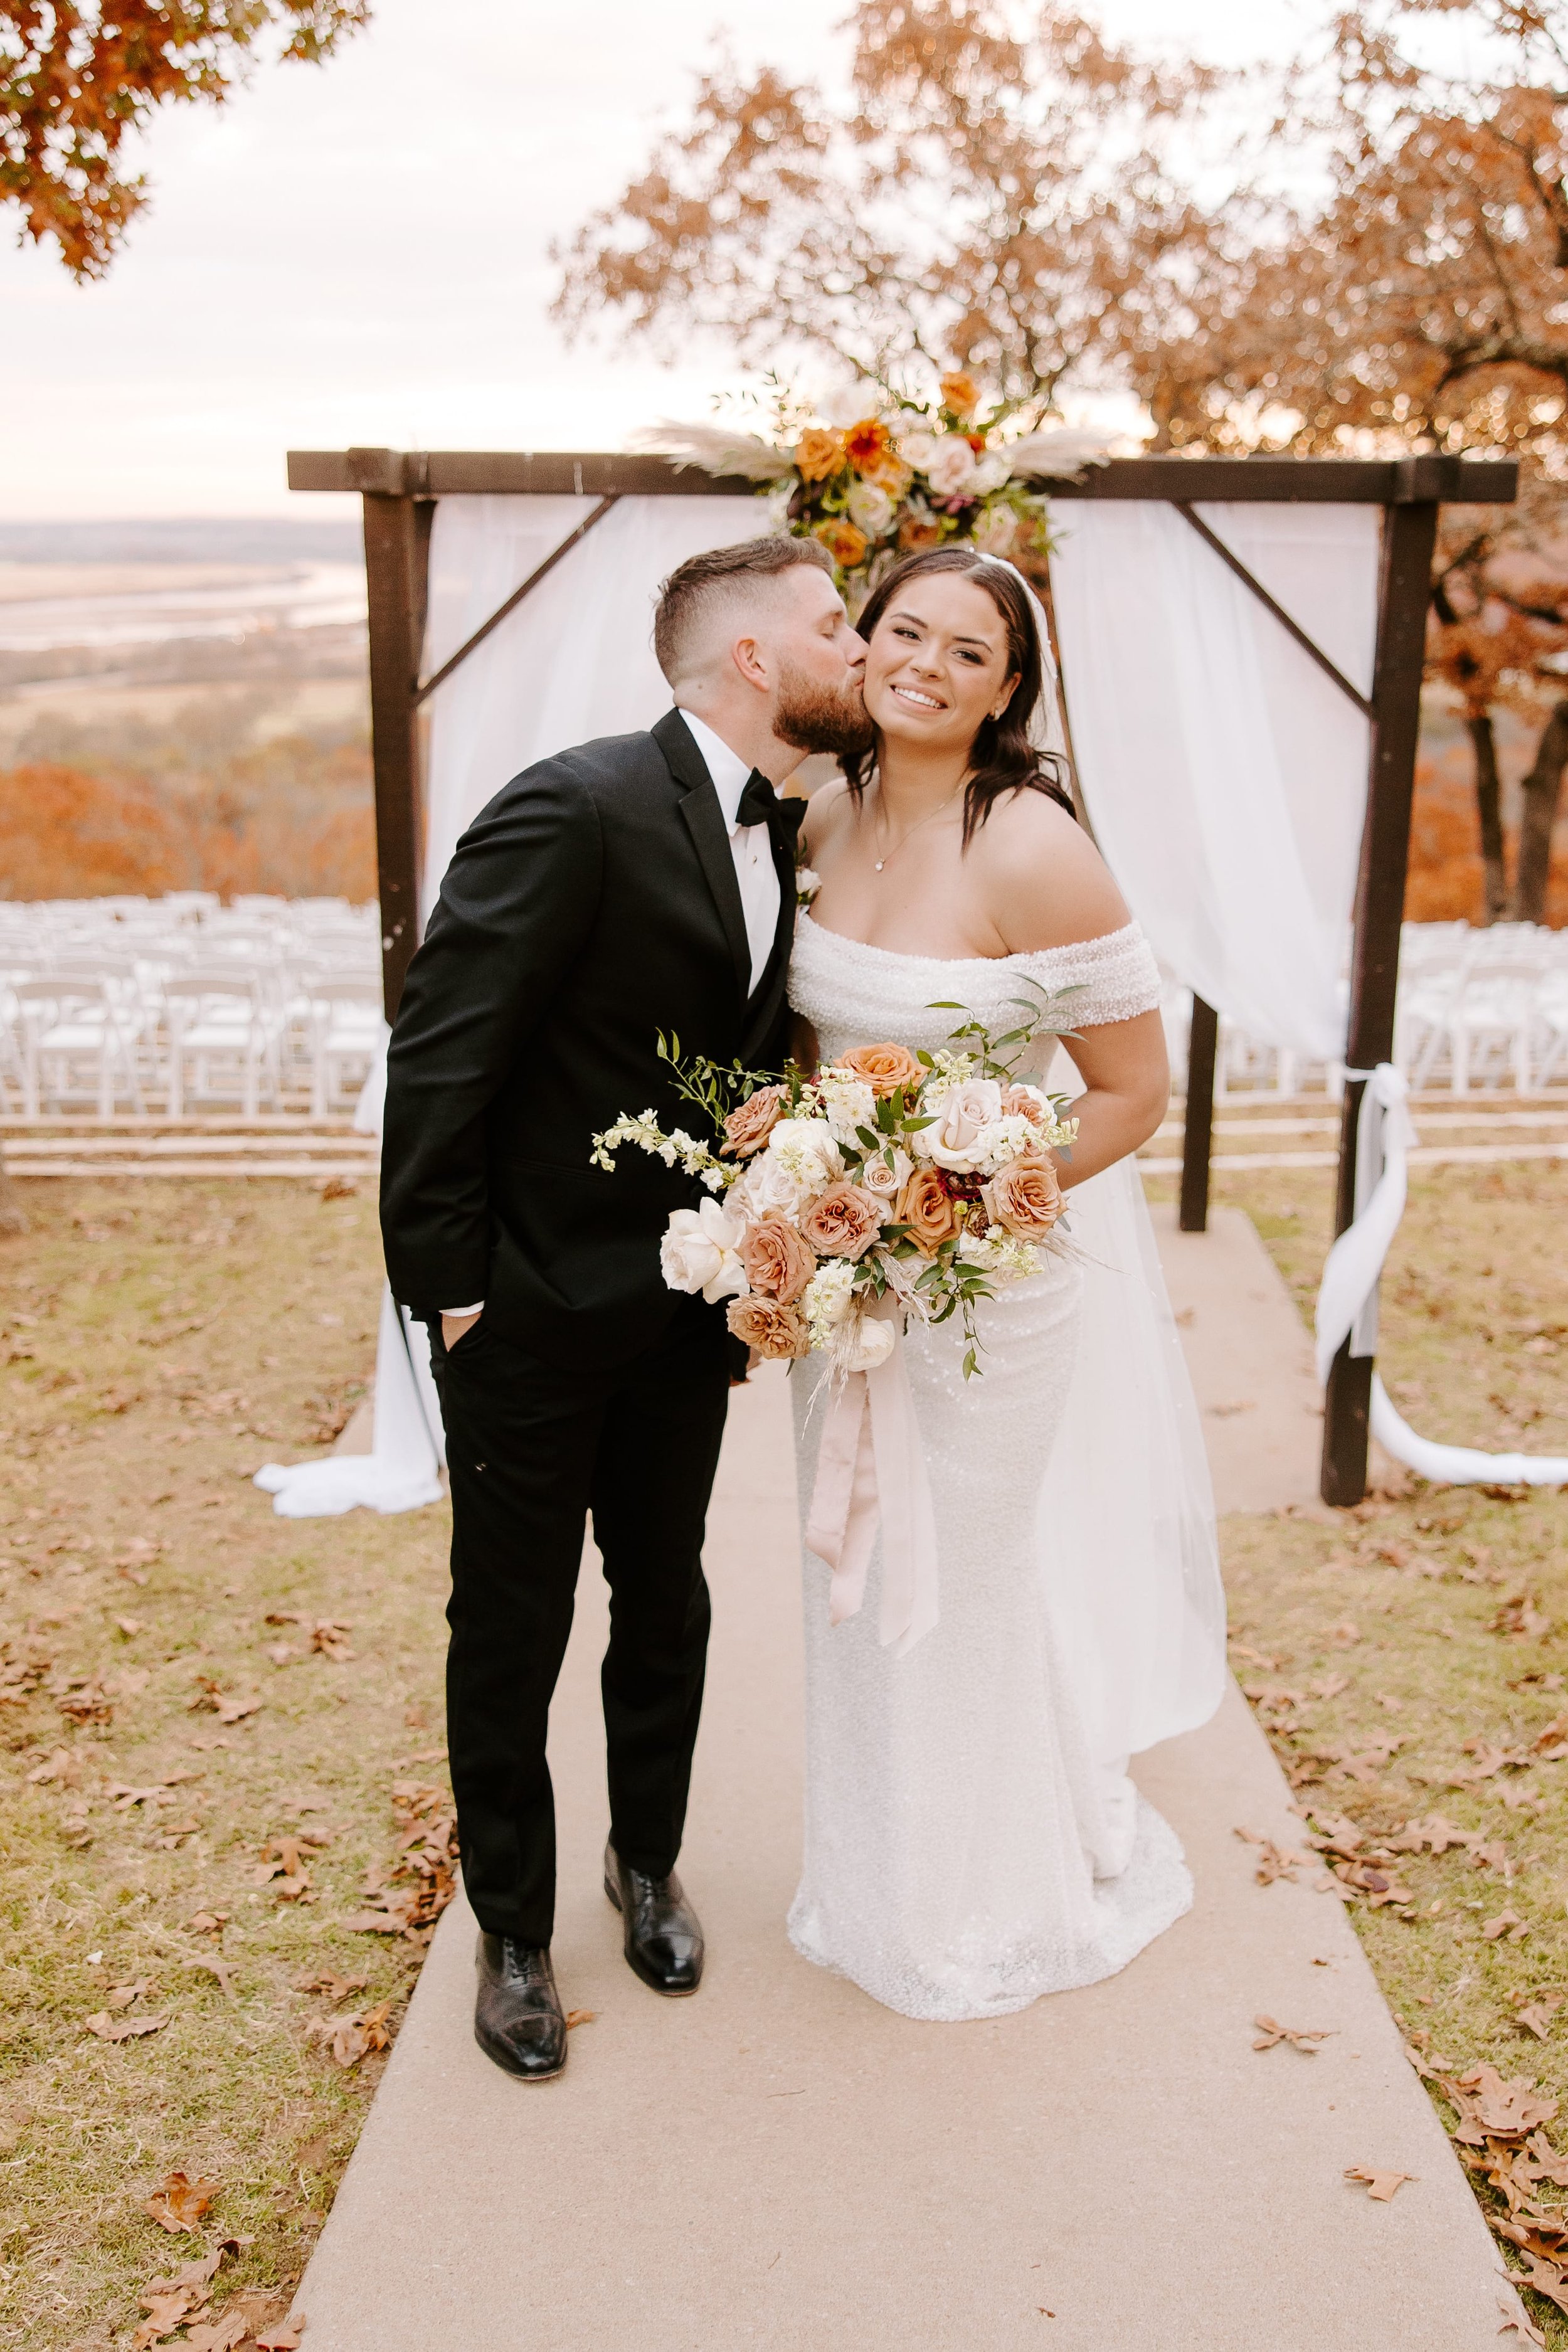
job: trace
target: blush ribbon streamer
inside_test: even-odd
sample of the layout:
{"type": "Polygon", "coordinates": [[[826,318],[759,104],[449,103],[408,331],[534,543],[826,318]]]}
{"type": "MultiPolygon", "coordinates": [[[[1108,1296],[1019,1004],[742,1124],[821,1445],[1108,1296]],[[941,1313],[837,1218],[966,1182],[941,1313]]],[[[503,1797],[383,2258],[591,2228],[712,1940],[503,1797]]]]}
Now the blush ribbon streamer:
{"type": "Polygon", "coordinates": [[[806,1534],[807,1547],[832,1570],[828,1616],[835,1626],[858,1614],[864,1602],[870,1557],[879,1526],[883,1538],[879,1638],[901,1659],[938,1622],[937,1549],[933,1507],[900,1333],[895,1326],[894,1346],[884,1362],[868,1372],[849,1373],[828,1402],[806,1534]]]}

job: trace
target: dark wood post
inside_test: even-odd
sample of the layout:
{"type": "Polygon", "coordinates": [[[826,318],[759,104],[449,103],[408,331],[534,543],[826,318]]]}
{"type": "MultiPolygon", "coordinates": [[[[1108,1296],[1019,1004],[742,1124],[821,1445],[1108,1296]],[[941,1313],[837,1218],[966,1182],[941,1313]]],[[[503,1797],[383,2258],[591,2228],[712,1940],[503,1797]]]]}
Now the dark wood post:
{"type": "MultiPolygon", "coordinates": [[[[1426,633],[1443,459],[1415,458],[1401,464],[1398,501],[1385,510],[1374,677],[1369,787],[1354,908],[1347,1064],[1363,1071],[1392,1056],[1426,633]]],[[[1331,1364],[1326,1390],[1321,1491],[1324,1502],[1344,1507],[1365,1496],[1373,1358],[1350,1356],[1348,1337],[1331,1364]]],[[[1354,1219],[1358,1123],[1363,1083],[1350,1078],[1344,1092],[1335,1233],[1342,1233],[1354,1219]]]]}
{"type": "Polygon", "coordinates": [[[406,971],[418,940],[418,888],[424,835],[416,693],[426,605],[432,501],[414,495],[419,461],[399,452],[365,449],[347,453],[363,495],[367,589],[371,707],[384,1006],[388,1022],[395,1021],[406,971]]]}
{"type": "Polygon", "coordinates": [[[1182,1232],[1205,1232],[1209,1200],[1214,1088],[1218,1026],[1217,1012],[1194,992],[1190,1026],[1186,1098],[1184,1113],[1179,1224],[1182,1232]]]}

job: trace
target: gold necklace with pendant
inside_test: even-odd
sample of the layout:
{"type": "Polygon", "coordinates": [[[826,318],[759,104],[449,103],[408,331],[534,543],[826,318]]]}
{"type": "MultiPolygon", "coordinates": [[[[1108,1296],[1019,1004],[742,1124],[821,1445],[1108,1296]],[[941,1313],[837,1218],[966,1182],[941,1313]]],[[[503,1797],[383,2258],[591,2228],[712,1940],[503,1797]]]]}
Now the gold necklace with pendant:
{"type": "Polygon", "coordinates": [[[909,829],[903,838],[889,850],[884,857],[874,861],[874,871],[880,873],[888,863],[901,851],[915,832],[942,814],[963,795],[966,784],[962,783],[941,803],[909,829]]]}

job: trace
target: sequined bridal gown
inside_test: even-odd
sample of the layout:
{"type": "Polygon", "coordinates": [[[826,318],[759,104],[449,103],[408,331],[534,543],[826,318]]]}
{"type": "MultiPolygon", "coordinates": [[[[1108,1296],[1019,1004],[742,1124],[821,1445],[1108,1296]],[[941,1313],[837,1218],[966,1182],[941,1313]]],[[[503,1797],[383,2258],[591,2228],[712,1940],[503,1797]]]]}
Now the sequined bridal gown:
{"type": "MultiPolygon", "coordinates": [[[[1203,1441],[1135,1168],[1125,1161],[1069,1192],[1071,1255],[983,1306],[984,1374],[965,1382],[955,1329],[911,1330],[904,1345],[938,1530],[939,1622],[900,1660],[878,1641],[879,1538],[864,1608],[837,1629],[828,1623],[828,1568],[805,1552],[806,1795],[804,1874],[788,1921],[795,1948],[909,2017],[942,2021],[997,2015],[1117,1972],[1190,1906],[1192,1885],[1175,1834],[1125,1777],[1129,1755],[1208,1718],[1223,1688],[1224,1610],[1203,1441]]],[[[1079,946],[993,960],[938,961],[880,950],[826,930],[805,916],[799,924],[790,981],[791,1004],[815,1026],[825,1063],[853,1046],[886,1039],[935,1050],[963,1016],[931,1004],[957,1001],[1001,1031],[1019,1024],[1020,979],[1064,990],[1073,1028],[1127,1019],[1159,1003],[1158,970],[1136,924],[1079,946]]],[[[806,1520],[826,1409],[819,1359],[792,1367],[802,1524],[806,1520]]],[[[1079,1090],[1065,1064],[1051,1075],[1057,1091],[1079,1090]]],[[[1034,1059],[1048,1066],[1055,1042],[1044,1038],[1034,1059]]]]}

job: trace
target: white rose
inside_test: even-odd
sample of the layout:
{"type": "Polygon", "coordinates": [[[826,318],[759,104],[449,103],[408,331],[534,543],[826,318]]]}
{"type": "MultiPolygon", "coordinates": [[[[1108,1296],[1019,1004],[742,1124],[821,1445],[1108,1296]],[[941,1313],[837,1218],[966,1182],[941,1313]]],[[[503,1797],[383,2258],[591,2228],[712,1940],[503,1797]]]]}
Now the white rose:
{"type": "Polygon", "coordinates": [[[931,460],[942,445],[942,436],[928,432],[917,431],[900,436],[898,443],[899,453],[906,464],[918,472],[925,472],[931,460]]]}
{"type": "Polygon", "coordinates": [[[970,487],[975,495],[986,495],[1001,488],[1011,478],[1012,467],[1009,460],[1002,452],[990,451],[976,461],[970,487]]]}
{"type": "Polygon", "coordinates": [[[796,868],[795,886],[797,906],[805,906],[814,899],[821,887],[820,877],[815,870],[805,866],[796,868]]]}
{"type": "Polygon", "coordinates": [[[832,1351],[838,1368],[846,1372],[868,1372],[885,1362],[892,1351],[897,1333],[892,1322],[862,1311],[837,1332],[832,1351]]]}
{"type": "Polygon", "coordinates": [[[857,1145],[858,1128],[875,1128],[876,1096],[871,1087],[850,1071],[831,1067],[822,1072],[817,1082],[823,1099],[828,1127],[835,1139],[841,1145],[857,1145]]]}
{"type": "Polygon", "coordinates": [[[894,1147],[891,1168],[884,1155],[879,1154],[867,1160],[856,1181],[859,1186],[880,1202],[890,1204],[897,1197],[912,1169],[912,1160],[903,1150],[894,1147]]]}
{"type": "Polygon", "coordinates": [[[975,457],[966,438],[957,435],[946,435],[939,437],[922,468],[933,493],[940,498],[952,498],[971,493],[977,467],[975,457]]]}
{"type": "Polygon", "coordinates": [[[795,1118],[778,1121],[770,1133],[763,1158],[792,1177],[803,1192],[820,1192],[844,1174],[844,1159],[828,1123],[825,1119],[795,1118]]]}
{"type": "Polygon", "coordinates": [[[948,1088],[936,1107],[936,1125],[921,1132],[925,1151],[937,1165],[956,1172],[973,1172],[980,1167],[984,1154],[978,1142],[984,1130],[999,1120],[1001,1113],[1001,1087],[995,1080],[969,1079],[948,1088]]]}
{"type": "Polygon", "coordinates": [[[887,491],[874,483],[860,480],[851,491],[847,502],[849,518],[867,537],[874,540],[883,537],[890,528],[896,511],[893,499],[887,491]]]}
{"type": "Polygon", "coordinates": [[[689,1294],[700,1291],[709,1303],[746,1294],[749,1285],[738,1254],[742,1226],[716,1200],[704,1200],[696,1210],[683,1209],[672,1212],[660,1244],[661,1269],[667,1287],[689,1294]]]}
{"type": "Polygon", "coordinates": [[[728,1198],[736,1209],[752,1220],[761,1221],[771,1214],[780,1215],[794,1223],[805,1200],[822,1187],[805,1185],[765,1152],[752,1160],[745,1172],[731,1188],[728,1198]]]}

